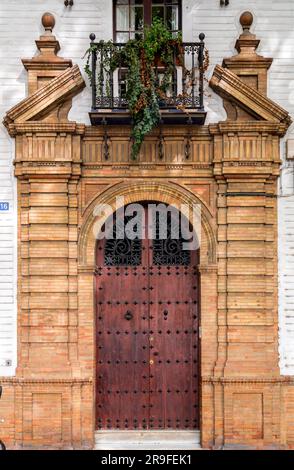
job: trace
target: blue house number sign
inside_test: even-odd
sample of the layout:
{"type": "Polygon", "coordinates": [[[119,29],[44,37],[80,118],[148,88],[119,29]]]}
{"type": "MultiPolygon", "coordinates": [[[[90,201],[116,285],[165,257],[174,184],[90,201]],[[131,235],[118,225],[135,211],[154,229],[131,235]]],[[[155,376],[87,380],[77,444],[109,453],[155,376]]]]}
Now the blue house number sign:
{"type": "Polygon", "coordinates": [[[0,211],[8,211],[9,209],[9,202],[0,202],[0,211]]]}

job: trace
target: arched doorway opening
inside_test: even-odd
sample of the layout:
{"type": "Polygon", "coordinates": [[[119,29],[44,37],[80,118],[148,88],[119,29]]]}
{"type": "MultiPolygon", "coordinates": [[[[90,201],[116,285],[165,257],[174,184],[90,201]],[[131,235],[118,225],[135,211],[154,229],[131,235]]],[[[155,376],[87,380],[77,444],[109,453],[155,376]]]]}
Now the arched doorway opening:
{"type": "MultiPolygon", "coordinates": [[[[129,239],[128,230],[121,231],[122,219],[114,215],[112,233],[105,229],[107,236],[96,243],[96,275],[95,279],[96,307],[96,430],[198,430],[200,426],[199,400],[200,354],[199,333],[200,311],[200,292],[198,268],[199,260],[199,249],[185,249],[187,237],[182,219],[178,219],[179,228],[175,230],[174,213],[167,212],[165,236],[160,232],[161,216],[153,216],[145,203],[141,217],[143,223],[138,232],[145,235],[129,239]],[[152,239],[148,232],[151,225],[152,239]]],[[[123,224],[125,229],[130,219],[125,210],[123,217],[123,224]]]]}

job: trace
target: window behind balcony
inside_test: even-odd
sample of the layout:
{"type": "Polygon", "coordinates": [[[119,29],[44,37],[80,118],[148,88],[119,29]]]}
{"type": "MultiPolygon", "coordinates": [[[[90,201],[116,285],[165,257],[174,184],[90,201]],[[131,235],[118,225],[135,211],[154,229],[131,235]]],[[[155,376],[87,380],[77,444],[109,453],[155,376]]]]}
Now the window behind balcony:
{"type": "Polygon", "coordinates": [[[171,31],[175,34],[181,29],[181,0],[114,0],[114,42],[126,42],[143,33],[144,24],[149,26],[154,18],[160,18],[171,31]]]}

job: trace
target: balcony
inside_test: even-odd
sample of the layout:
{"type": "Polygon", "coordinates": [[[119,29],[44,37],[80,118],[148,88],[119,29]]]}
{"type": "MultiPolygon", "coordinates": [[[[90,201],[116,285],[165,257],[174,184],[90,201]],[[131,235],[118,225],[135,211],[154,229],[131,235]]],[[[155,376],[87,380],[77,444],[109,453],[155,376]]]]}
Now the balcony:
{"type": "MultiPolygon", "coordinates": [[[[168,89],[163,98],[159,100],[160,116],[160,123],[167,124],[204,124],[206,115],[204,110],[203,95],[204,73],[204,33],[199,35],[200,42],[194,43],[182,43],[180,58],[174,54],[171,78],[168,89]]],[[[109,62],[109,54],[114,54],[126,45],[124,44],[114,44],[111,52],[105,50],[100,43],[95,42],[95,35],[91,33],[91,55],[89,66],[91,76],[92,104],[90,115],[92,125],[109,124],[131,124],[132,120],[128,108],[126,97],[126,84],[127,64],[118,63],[116,69],[111,71],[104,64],[109,62]]],[[[153,69],[156,81],[160,85],[163,79],[166,69],[160,62],[155,63],[153,69]]]]}

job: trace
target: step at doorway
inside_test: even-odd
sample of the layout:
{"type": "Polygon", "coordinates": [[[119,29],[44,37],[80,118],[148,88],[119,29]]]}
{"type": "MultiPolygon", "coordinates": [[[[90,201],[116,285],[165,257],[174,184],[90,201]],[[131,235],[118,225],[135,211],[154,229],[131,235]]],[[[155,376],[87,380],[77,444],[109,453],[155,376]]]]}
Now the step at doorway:
{"type": "Polygon", "coordinates": [[[179,431],[175,430],[149,431],[140,431],[134,430],[128,431],[114,430],[104,431],[96,431],[95,436],[95,450],[195,450],[200,449],[200,431],[179,431]]]}

